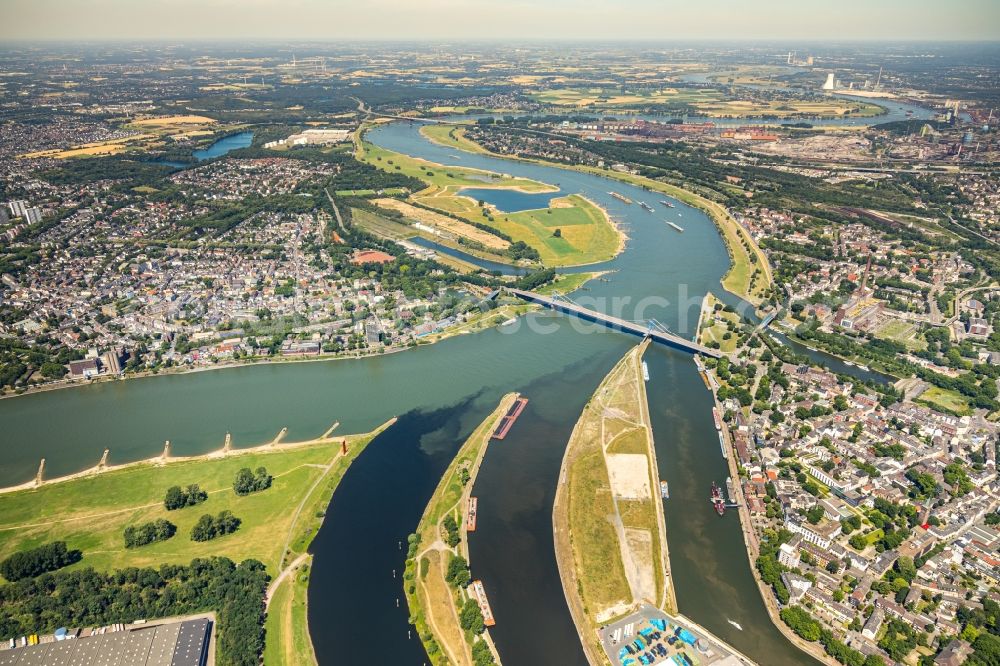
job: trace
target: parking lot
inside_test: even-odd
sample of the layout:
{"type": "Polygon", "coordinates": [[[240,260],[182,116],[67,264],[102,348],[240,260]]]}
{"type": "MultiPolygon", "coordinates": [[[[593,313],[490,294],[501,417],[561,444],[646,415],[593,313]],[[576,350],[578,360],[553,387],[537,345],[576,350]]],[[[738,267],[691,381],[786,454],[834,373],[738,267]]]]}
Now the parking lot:
{"type": "Polygon", "coordinates": [[[719,641],[682,619],[671,616],[652,606],[643,606],[639,611],[600,630],[602,644],[612,664],[616,666],[738,666],[748,663],[719,641]]]}

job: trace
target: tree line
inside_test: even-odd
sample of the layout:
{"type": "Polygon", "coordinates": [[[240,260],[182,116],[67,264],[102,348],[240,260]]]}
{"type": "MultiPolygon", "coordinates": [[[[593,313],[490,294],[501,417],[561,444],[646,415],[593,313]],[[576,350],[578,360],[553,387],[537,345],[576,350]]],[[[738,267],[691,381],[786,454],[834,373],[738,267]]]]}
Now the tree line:
{"type": "Polygon", "coordinates": [[[157,618],[215,611],[218,619],[218,638],[216,661],[220,666],[258,666],[264,643],[264,593],[270,579],[262,562],[250,559],[237,564],[227,558],[194,559],[188,566],[164,564],[158,567],[128,568],[104,574],[89,568],[51,573],[0,586],[0,637],[8,638],[34,633],[49,633],[62,626],[100,626],[117,622],[128,623],[141,618],[157,618]]]}

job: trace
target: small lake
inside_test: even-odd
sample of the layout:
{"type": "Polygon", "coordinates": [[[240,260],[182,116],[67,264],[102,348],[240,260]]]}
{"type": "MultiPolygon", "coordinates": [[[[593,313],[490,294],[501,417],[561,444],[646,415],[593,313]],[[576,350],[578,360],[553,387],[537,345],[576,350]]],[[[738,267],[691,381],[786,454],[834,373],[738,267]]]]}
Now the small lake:
{"type": "Polygon", "coordinates": [[[192,156],[199,161],[202,161],[222,156],[233,150],[250,147],[254,136],[253,132],[248,131],[230,135],[218,140],[206,149],[194,151],[192,156]]]}
{"type": "Polygon", "coordinates": [[[549,207],[551,200],[565,195],[560,191],[541,193],[528,193],[510,189],[476,188],[465,188],[459,191],[460,195],[470,197],[479,201],[483,201],[494,206],[501,212],[512,213],[528,210],[544,209],[549,207]]]}

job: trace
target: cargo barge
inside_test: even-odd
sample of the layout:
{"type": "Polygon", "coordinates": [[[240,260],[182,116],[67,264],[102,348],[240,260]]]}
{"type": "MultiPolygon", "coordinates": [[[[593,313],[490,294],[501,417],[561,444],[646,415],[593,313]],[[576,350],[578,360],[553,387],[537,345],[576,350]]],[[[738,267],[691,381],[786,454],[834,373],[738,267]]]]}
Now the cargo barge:
{"type": "Polygon", "coordinates": [[[509,431],[528,403],[528,399],[523,397],[519,397],[512,406],[508,412],[499,422],[497,427],[492,436],[493,439],[502,440],[505,438],[509,431]]]}
{"type": "Polygon", "coordinates": [[[673,228],[677,231],[683,233],[684,229],[675,223],[667,220],[667,224],[673,228]]]}
{"type": "Polygon", "coordinates": [[[466,525],[466,532],[473,532],[476,530],[477,520],[478,499],[475,497],[470,497],[468,501],[468,507],[466,525]]]}
{"type": "Polygon", "coordinates": [[[724,459],[728,459],[728,452],[725,440],[723,435],[721,431],[718,434],[722,455],[724,459]]]}
{"type": "Polygon", "coordinates": [[[627,204],[631,204],[632,200],[617,192],[608,192],[611,196],[627,204]]]}
{"type": "Polygon", "coordinates": [[[653,212],[654,208],[647,203],[645,202],[640,202],[640,206],[648,212],[653,212]]]}
{"type": "Polygon", "coordinates": [[[481,580],[475,580],[471,584],[473,595],[480,607],[483,617],[485,626],[490,627],[496,625],[495,620],[487,598],[485,592],[483,584],[481,580]]]}
{"type": "Polygon", "coordinates": [[[713,407],[713,417],[716,429],[721,431],[722,425],[718,409],[717,407],[713,407]]]}
{"type": "Polygon", "coordinates": [[[642,363],[642,368],[644,381],[648,382],[650,378],[650,377],[647,364],[644,360],[642,363]]]}
{"type": "Polygon", "coordinates": [[[674,208],[675,207],[673,203],[666,200],[660,200],[660,203],[666,207],[670,208],[674,208]]]}

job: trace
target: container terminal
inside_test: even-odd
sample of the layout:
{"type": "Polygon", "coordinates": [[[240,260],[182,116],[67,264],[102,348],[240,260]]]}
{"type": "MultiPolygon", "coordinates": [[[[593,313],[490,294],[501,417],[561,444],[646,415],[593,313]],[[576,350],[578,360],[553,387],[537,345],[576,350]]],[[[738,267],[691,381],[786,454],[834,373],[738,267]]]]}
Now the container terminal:
{"type": "Polygon", "coordinates": [[[639,666],[643,665],[668,666],[752,666],[754,662],[707,630],[683,615],[671,615],[658,608],[645,604],[627,616],[602,627],[598,631],[602,646],[611,666],[639,666]]]}

